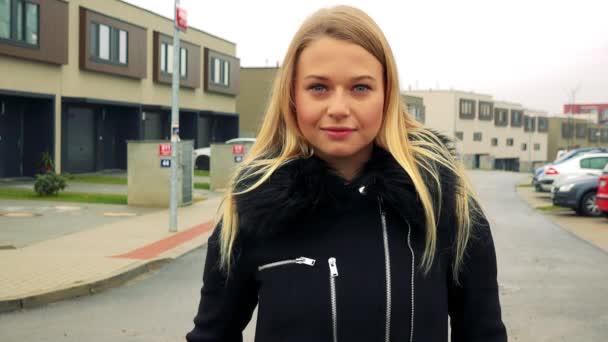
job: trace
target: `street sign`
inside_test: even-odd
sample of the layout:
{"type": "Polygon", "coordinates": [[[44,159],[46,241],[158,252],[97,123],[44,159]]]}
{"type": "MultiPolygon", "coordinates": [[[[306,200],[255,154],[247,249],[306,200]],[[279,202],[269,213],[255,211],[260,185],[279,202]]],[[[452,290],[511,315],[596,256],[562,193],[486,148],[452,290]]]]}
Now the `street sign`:
{"type": "Polygon", "coordinates": [[[171,159],[162,159],[161,158],[160,163],[161,168],[170,168],[171,166],[171,159]]]}
{"type": "Polygon", "coordinates": [[[232,146],[232,154],[235,155],[240,155],[244,154],[244,145],[241,145],[237,144],[232,146]]]}
{"type": "Polygon", "coordinates": [[[172,154],[172,145],[169,143],[160,143],[159,146],[159,156],[171,156],[172,154]]]}
{"type": "Polygon", "coordinates": [[[187,29],[187,13],[185,9],[178,7],[176,9],[176,26],[181,30],[185,32],[187,29]]]}

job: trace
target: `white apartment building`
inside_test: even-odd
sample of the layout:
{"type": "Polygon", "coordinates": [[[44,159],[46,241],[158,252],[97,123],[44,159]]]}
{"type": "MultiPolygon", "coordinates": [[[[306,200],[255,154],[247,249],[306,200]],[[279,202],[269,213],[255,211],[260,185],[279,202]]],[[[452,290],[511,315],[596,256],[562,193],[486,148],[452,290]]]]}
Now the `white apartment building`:
{"type": "Polygon", "coordinates": [[[548,124],[545,112],[525,109],[522,104],[495,100],[491,95],[453,90],[424,90],[422,91],[407,91],[403,94],[423,98],[425,110],[425,125],[446,134],[454,139],[457,151],[466,168],[518,170],[530,170],[532,165],[546,162],[548,124]]]}

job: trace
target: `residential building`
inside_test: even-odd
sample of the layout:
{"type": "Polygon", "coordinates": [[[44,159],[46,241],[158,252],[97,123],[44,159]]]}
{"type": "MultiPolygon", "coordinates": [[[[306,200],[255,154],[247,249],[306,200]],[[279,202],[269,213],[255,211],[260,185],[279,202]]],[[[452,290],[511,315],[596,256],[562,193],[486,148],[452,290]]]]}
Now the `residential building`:
{"type": "Polygon", "coordinates": [[[575,117],[561,117],[552,117],[548,118],[549,125],[548,152],[548,160],[554,160],[559,150],[569,150],[584,147],[608,147],[608,126],[595,123],[594,120],[588,120],[575,117]]]}
{"type": "Polygon", "coordinates": [[[402,94],[401,96],[404,104],[409,115],[419,122],[423,124],[425,123],[425,108],[423,98],[419,97],[402,94]]]}
{"type": "Polygon", "coordinates": [[[126,140],[168,139],[170,126],[172,59],[179,59],[180,85],[180,139],[192,139],[197,148],[238,136],[238,115],[236,109],[236,96],[239,91],[239,61],[234,43],[193,28],[181,34],[181,48],[178,55],[174,57],[172,44],[173,20],[118,0],[0,0],[0,81],[0,177],[33,176],[37,171],[41,153],[47,151],[54,157],[57,172],[77,173],[113,169],[126,169],[126,140]]]}
{"type": "Polygon", "coordinates": [[[239,115],[239,137],[256,137],[263,120],[270,96],[274,80],[278,72],[278,67],[242,67],[240,71],[241,91],[238,95],[236,101],[236,108],[239,115]]]}
{"type": "Polygon", "coordinates": [[[425,125],[446,134],[454,139],[457,152],[465,167],[486,169],[523,170],[531,169],[532,165],[542,163],[546,160],[542,152],[546,150],[547,144],[546,114],[538,111],[526,110],[521,104],[495,100],[491,95],[453,90],[422,90],[418,91],[406,91],[403,95],[422,97],[425,108],[425,125]],[[539,131],[538,126],[543,127],[539,131]]]}

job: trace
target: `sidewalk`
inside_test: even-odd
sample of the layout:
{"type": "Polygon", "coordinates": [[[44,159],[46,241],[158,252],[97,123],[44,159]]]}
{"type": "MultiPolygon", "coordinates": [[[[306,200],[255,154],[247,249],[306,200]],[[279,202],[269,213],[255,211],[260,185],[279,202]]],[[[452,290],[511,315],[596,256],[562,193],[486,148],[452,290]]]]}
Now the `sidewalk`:
{"type": "Polygon", "coordinates": [[[117,286],[141,274],[149,271],[206,243],[212,229],[212,222],[221,199],[220,196],[179,209],[178,218],[178,233],[168,233],[169,211],[163,210],[111,223],[99,227],[12,250],[0,250],[0,313],[37,306],[65,299],[92,294],[108,288],[117,286]]]}

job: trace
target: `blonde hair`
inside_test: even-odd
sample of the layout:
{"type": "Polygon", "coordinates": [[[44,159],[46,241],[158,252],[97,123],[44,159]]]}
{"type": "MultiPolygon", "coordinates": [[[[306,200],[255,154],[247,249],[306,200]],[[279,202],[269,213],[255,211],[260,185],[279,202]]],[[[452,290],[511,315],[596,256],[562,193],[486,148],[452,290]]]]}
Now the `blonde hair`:
{"type": "Polygon", "coordinates": [[[385,96],[383,121],[375,143],[389,152],[412,180],[422,204],[425,216],[426,230],[425,248],[421,264],[426,273],[432,266],[437,244],[437,216],[441,211],[441,190],[438,167],[444,167],[455,175],[457,180],[456,191],[455,215],[457,222],[456,252],[453,262],[453,276],[455,280],[463,260],[473,221],[469,214],[473,212],[474,196],[460,165],[436,135],[417,122],[405,111],[401,98],[396,65],[390,46],[377,24],[363,11],[347,6],[338,6],[317,11],[304,22],[292,40],[273,86],[272,94],[257,139],[238,171],[233,177],[220,207],[221,233],[220,238],[221,266],[230,273],[233,249],[239,228],[235,196],[255,189],[263,183],[280,167],[293,159],[310,157],[313,151],[298,129],[295,114],[293,82],[298,59],[302,51],[312,42],[322,37],[329,37],[359,45],[371,54],[382,64],[384,71],[385,96]],[[425,182],[421,170],[426,172],[438,191],[435,203],[429,188],[425,182]],[[252,179],[254,183],[237,192],[237,185],[252,179]]]}

